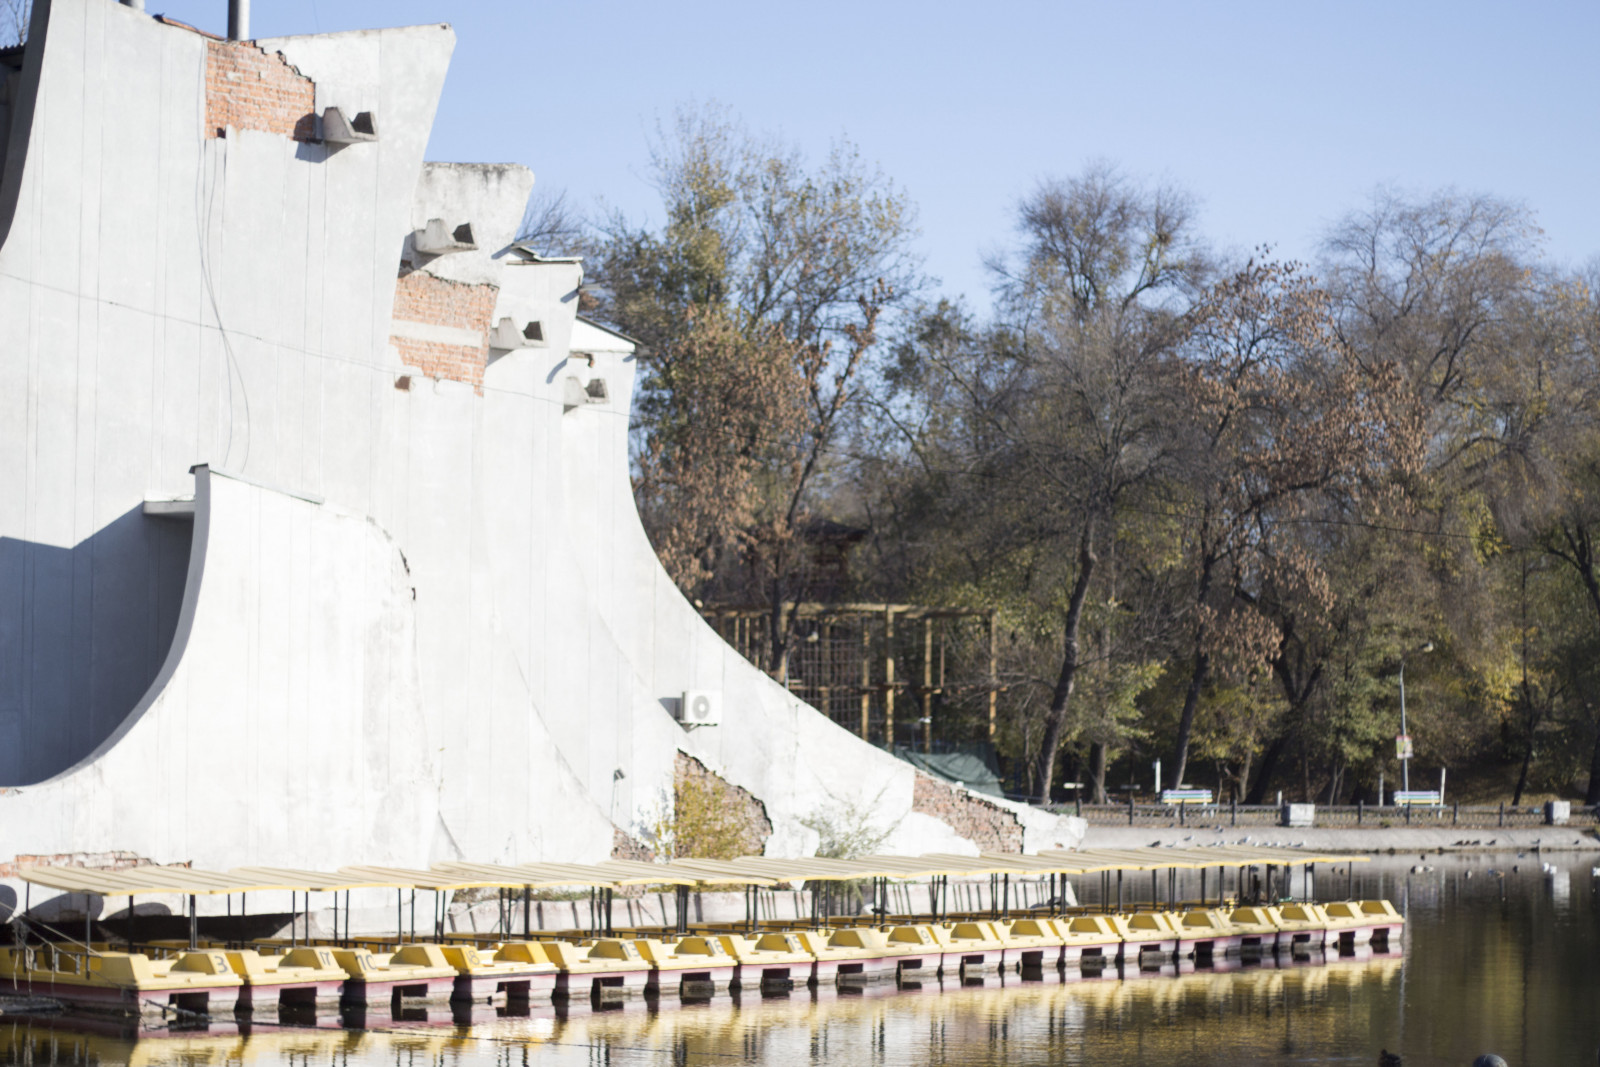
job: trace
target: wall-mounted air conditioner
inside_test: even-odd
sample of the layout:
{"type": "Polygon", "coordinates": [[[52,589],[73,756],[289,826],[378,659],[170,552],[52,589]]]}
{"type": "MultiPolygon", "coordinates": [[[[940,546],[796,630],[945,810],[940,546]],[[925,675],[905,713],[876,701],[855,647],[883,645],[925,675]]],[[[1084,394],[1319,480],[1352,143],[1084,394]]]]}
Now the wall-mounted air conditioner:
{"type": "Polygon", "coordinates": [[[708,690],[689,690],[684,692],[678,710],[678,720],[686,727],[719,725],[721,720],[722,696],[720,692],[708,690]]]}

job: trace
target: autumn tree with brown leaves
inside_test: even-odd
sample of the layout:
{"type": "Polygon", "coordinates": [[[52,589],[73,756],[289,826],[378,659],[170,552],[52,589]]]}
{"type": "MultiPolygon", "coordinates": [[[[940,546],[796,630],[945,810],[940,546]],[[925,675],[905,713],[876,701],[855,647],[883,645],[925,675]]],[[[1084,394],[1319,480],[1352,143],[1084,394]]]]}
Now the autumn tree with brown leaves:
{"type": "Polygon", "coordinates": [[[714,577],[741,600],[757,600],[768,608],[767,671],[783,678],[797,617],[789,606],[807,597],[812,578],[802,533],[818,515],[822,486],[837,467],[833,452],[884,309],[922,283],[908,248],[914,221],[907,199],[882,174],[864,166],[852,145],[840,142],[821,165],[810,168],[793,148],[753,136],[718,108],[682,110],[653,146],[654,173],[667,221],[659,232],[614,216],[604,222],[591,257],[593,312],[642,340],[641,377],[636,408],[636,490],[648,530],[669,572],[689,596],[699,597],[714,577]]]}

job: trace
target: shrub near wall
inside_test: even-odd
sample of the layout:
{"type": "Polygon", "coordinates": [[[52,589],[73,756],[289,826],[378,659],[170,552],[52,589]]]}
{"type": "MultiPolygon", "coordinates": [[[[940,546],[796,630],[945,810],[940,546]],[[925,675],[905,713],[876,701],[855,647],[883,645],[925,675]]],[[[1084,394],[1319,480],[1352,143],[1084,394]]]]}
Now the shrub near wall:
{"type": "Polygon", "coordinates": [[[763,803],[751,793],[726,781],[692,757],[680,752],[676,756],[674,801],[670,831],[674,856],[717,859],[731,859],[741,855],[760,855],[773,829],[763,803]]]}

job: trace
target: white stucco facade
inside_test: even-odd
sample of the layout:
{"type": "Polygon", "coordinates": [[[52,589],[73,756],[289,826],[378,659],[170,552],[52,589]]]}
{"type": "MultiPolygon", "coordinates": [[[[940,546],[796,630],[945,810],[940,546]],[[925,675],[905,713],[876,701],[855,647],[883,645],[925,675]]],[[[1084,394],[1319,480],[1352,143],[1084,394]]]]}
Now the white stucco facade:
{"type": "MultiPolygon", "coordinates": [[[[208,39],[107,0],[38,0],[0,191],[8,223],[0,253],[0,822],[0,865],[62,854],[120,852],[207,867],[601,860],[612,852],[614,827],[639,837],[671,793],[676,752],[686,752],[766,805],[772,854],[808,854],[817,839],[800,821],[826,807],[866,810],[900,852],[975,848],[942,821],[913,810],[913,769],[840,729],[747,663],[706,626],[661,570],[640,525],[628,483],[627,430],[635,361],[627,341],[575,319],[581,263],[533,261],[509,248],[534,177],[517,165],[425,165],[422,156],[454,39],[445,25],[256,42],[315,84],[315,108],[376,115],[378,139],[338,147],[251,128],[206,136],[208,39]],[[459,294],[497,325],[539,328],[512,349],[492,347],[471,376],[417,363],[415,345],[462,346],[477,327],[425,318],[396,304],[397,273],[414,292],[459,294]],[[724,723],[686,732],[671,709],[686,688],[721,692],[724,723]],[[413,235],[434,220],[470,226],[475,248],[425,256],[413,235]]],[[[1031,848],[1076,845],[1082,824],[1010,804],[1031,848]]]]}

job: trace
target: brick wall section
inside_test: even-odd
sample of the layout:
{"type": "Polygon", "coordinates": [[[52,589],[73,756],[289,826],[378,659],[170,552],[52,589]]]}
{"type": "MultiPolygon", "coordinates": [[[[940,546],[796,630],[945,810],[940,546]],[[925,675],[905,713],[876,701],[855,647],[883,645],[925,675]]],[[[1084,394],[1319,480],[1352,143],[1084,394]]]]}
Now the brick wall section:
{"type": "MultiPolygon", "coordinates": [[[[0,863],[0,877],[16,877],[21,868],[43,866],[65,866],[114,871],[152,865],[154,861],[133,852],[119,850],[99,853],[80,852],[48,855],[19,854],[9,863],[0,863]]],[[[188,861],[171,866],[191,866],[188,861]]]]}
{"type": "Polygon", "coordinates": [[[473,347],[400,336],[390,337],[404,363],[417,368],[427,376],[471,383],[480,393],[488,354],[488,335],[499,288],[491,284],[474,285],[449,281],[420,270],[410,270],[401,274],[396,287],[393,315],[395,319],[471,330],[483,337],[482,343],[473,347]]]}
{"type": "Polygon", "coordinates": [[[959,789],[928,775],[919,772],[915,775],[913,810],[937,818],[951,826],[958,834],[971,840],[983,851],[1021,853],[1023,848],[1023,828],[1014,814],[965,790],[959,789]]]}
{"type": "Polygon", "coordinates": [[[205,137],[222,137],[227,127],[274,133],[303,143],[315,140],[315,84],[286,61],[280,53],[268,53],[250,42],[207,41],[205,137]]]}
{"type": "Polygon", "coordinates": [[[622,830],[614,828],[613,846],[611,852],[612,859],[642,862],[654,862],[655,854],[653,850],[622,830]]]}
{"type": "Polygon", "coordinates": [[[698,760],[682,752],[677,752],[675,763],[675,788],[681,792],[684,783],[690,781],[712,785],[719,792],[726,818],[736,826],[739,839],[738,855],[762,855],[767,839],[771,836],[773,828],[763,803],[747,790],[732,784],[710,770],[698,760]]]}

